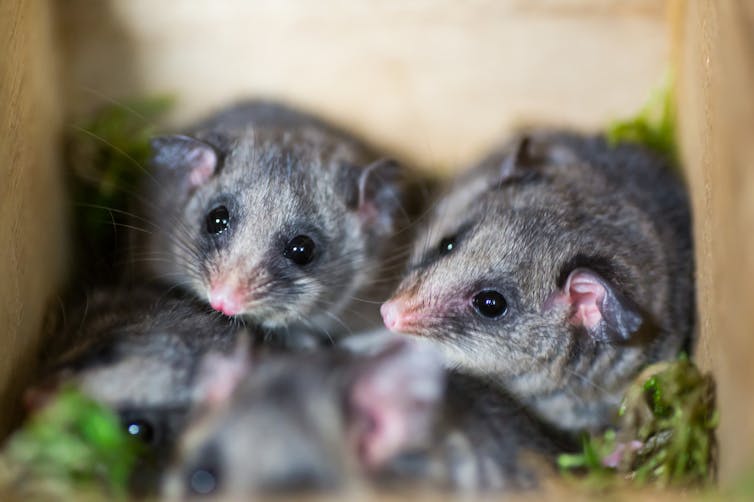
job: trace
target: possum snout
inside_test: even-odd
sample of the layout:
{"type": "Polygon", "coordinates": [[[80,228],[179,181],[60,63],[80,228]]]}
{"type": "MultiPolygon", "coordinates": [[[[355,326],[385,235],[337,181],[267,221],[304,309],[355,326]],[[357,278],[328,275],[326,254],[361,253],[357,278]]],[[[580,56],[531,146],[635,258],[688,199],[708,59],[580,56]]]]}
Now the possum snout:
{"type": "Polygon", "coordinates": [[[231,316],[237,315],[243,312],[245,300],[245,294],[237,288],[223,284],[212,286],[208,295],[209,302],[212,308],[226,315],[231,316]]]}
{"type": "Polygon", "coordinates": [[[267,282],[267,275],[258,267],[246,267],[235,265],[216,275],[210,275],[206,289],[207,300],[212,308],[228,316],[242,315],[247,314],[252,303],[260,298],[263,288],[259,286],[267,282]]]}
{"type": "Polygon", "coordinates": [[[411,333],[412,329],[421,326],[425,317],[419,307],[411,305],[407,302],[399,298],[382,303],[380,310],[386,328],[395,333],[411,333]]]}

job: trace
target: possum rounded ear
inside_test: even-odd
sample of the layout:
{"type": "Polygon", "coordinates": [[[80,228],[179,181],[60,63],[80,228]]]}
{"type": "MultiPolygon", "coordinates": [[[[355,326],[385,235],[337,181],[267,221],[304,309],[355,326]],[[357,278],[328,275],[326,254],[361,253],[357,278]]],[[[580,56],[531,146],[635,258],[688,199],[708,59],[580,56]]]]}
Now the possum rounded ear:
{"type": "Polygon", "coordinates": [[[536,136],[532,137],[524,135],[519,138],[511,153],[505,156],[500,165],[498,179],[500,184],[526,170],[546,165],[567,165],[580,162],[577,154],[563,142],[536,136]]]}
{"type": "Polygon", "coordinates": [[[218,154],[212,146],[197,139],[182,135],[171,135],[153,138],[150,143],[152,154],[150,163],[157,168],[174,171],[180,174],[190,188],[194,188],[203,184],[215,173],[218,163],[218,154]]]}
{"type": "Polygon", "coordinates": [[[529,167],[537,163],[537,160],[532,149],[532,143],[529,136],[522,136],[517,142],[512,153],[505,156],[500,166],[499,178],[501,182],[506,180],[513,176],[518,169],[529,167]]]}
{"type": "Polygon", "coordinates": [[[607,281],[591,270],[584,268],[577,268],[570,273],[562,289],[553,293],[546,301],[544,306],[545,310],[559,305],[567,308],[570,314],[569,320],[571,324],[582,327],[595,339],[608,342],[627,342],[641,327],[643,320],[638,307],[631,301],[622,295],[607,281]]]}
{"type": "Polygon", "coordinates": [[[397,211],[402,207],[402,194],[403,170],[399,163],[394,160],[385,158],[376,161],[364,167],[345,166],[344,171],[344,181],[349,185],[345,191],[347,195],[346,205],[358,214],[362,221],[371,228],[382,234],[390,234],[393,230],[397,211]]]}
{"type": "Polygon", "coordinates": [[[196,377],[195,393],[194,397],[196,402],[212,407],[227,401],[237,386],[250,369],[250,353],[249,348],[250,342],[248,336],[242,333],[233,352],[229,354],[225,354],[214,352],[209,353],[201,360],[196,377]]]}
{"type": "Polygon", "coordinates": [[[428,442],[435,417],[444,392],[445,376],[440,356],[431,348],[400,341],[392,344],[359,367],[349,393],[349,435],[362,467],[368,470],[376,470],[400,453],[428,442]]]}

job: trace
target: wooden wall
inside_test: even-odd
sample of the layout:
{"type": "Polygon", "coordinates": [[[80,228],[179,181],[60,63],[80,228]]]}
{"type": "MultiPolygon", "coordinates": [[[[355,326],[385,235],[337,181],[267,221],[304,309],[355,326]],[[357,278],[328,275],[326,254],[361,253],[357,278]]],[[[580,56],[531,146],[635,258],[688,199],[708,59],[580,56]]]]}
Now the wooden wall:
{"type": "Polygon", "coordinates": [[[504,132],[520,121],[545,121],[599,127],[608,120],[636,110],[663,73],[669,53],[664,0],[394,0],[378,1],[224,0],[172,1],[157,8],[152,0],[69,0],[60,12],[69,73],[66,101],[74,115],[105,99],[150,92],[170,92],[181,98],[174,118],[181,122],[236,97],[260,95],[281,97],[319,111],[370,137],[376,142],[432,168],[449,168],[468,161],[501,138],[504,132]]]}
{"type": "Polygon", "coordinates": [[[721,482],[733,482],[745,470],[754,467],[754,2],[688,0],[682,4],[676,24],[675,51],[679,69],[680,130],[685,164],[691,185],[694,204],[701,336],[697,357],[704,366],[713,370],[717,380],[721,421],[719,430],[721,482]]]}
{"type": "MultiPolygon", "coordinates": [[[[279,97],[308,106],[431,169],[452,169],[471,160],[520,122],[551,122],[597,128],[610,119],[636,111],[662,74],[671,55],[678,68],[682,145],[695,205],[701,327],[699,355],[703,364],[716,372],[720,390],[722,480],[729,481],[754,460],[753,336],[754,224],[754,121],[754,8],[750,1],[672,0],[672,31],[666,16],[666,2],[651,0],[414,0],[404,1],[186,0],[158,3],[148,0],[71,0],[59,2],[0,0],[0,239],[0,390],[6,403],[29,372],[44,305],[53,298],[66,259],[59,168],[59,129],[100,102],[135,95],[172,92],[180,101],[172,120],[179,124],[229,100],[250,95],[279,97]]],[[[10,420],[5,412],[0,415],[0,431],[10,420]]]]}
{"type": "Polygon", "coordinates": [[[48,2],[39,1],[21,2],[0,0],[0,404],[0,437],[17,415],[17,408],[11,407],[34,367],[33,353],[37,345],[44,311],[50,301],[54,301],[66,261],[66,237],[60,165],[60,134],[61,116],[58,106],[57,74],[55,70],[56,56],[52,39],[52,20],[48,2]]]}

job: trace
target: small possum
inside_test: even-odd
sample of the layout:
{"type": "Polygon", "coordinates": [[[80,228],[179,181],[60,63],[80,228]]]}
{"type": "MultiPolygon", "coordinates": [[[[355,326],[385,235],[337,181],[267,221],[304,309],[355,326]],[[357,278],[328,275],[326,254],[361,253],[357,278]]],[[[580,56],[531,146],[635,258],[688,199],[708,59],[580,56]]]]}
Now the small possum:
{"type": "MultiPolygon", "coordinates": [[[[523,411],[513,399],[469,376],[445,374],[439,354],[432,349],[400,340],[372,355],[356,354],[338,347],[307,354],[290,354],[253,361],[246,377],[236,370],[216,372],[239,375],[238,384],[228,386],[228,379],[218,378],[207,384],[214,399],[185,431],[177,460],[166,476],[163,493],[169,498],[183,498],[208,495],[235,498],[285,493],[404,487],[468,490],[512,490],[536,487],[541,467],[550,468],[556,453],[573,446],[570,440],[556,436],[523,411]]],[[[237,359],[229,363],[215,361],[218,366],[239,364],[237,359]]]]}
{"type": "Polygon", "coordinates": [[[215,309],[229,316],[241,316],[267,329],[311,328],[329,336],[381,325],[374,302],[384,300],[393,288],[401,268],[396,237],[403,225],[404,171],[396,161],[382,157],[356,138],[315,117],[280,104],[251,101],[232,106],[193,126],[185,135],[160,136],[152,141],[152,175],[147,180],[145,218],[155,229],[145,234],[146,261],[153,275],[188,288],[215,309]]]}
{"type": "Polygon", "coordinates": [[[690,210],[684,187],[664,160],[636,144],[612,146],[601,136],[584,136],[573,133],[538,131],[495,152],[457,180],[438,203],[423,234],[417,240],[409,268],[391,300],[381,306],[384,323],[392,331],[414,335],[439,344],[452,367],[497,381],[547,421],[566,430],[601,429],[613,419],[624,390],[646,364],[675,357],[688,344],[694,325],[693,259],[690,210]]]}
{"type": "Polygon", "coordinates": [[[192,298],[184,298],[151,288],[136,286],[95,290],[51,338],[46,353],[43,376],[37,385],[26,392],[27,406],[32,409],[42,405],[61,387],[72,387],[113,409],[120,417],[127,432],[144,441],[156,465],[169,458],[174,443],[194,402],[204,398],[198,385],[202,361],[210,354],[234,354],[239,344],[247,337],[233,321],[220,315],[192,298]]]}

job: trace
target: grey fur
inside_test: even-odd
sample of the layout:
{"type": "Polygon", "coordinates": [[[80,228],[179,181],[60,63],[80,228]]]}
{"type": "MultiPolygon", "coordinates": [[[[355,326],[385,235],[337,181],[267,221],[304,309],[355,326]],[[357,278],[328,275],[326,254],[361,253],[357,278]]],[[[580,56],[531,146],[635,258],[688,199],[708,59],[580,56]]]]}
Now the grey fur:
{"type": "Polygon", "coordinates": [[[150,233],[145,244],[152,275],[191,289],[200,299],[207,299],[210,276],[233,274],[254,295],[246,304],[242,316],[272,330],[312,328],[329,337],[379,325],[374,302],[385,298],[394,285],[403,262],[395,255],[399,246],[395,237],[402,220],[403,189],[402,170],[394,163],[379,160],[382,156],[352,136],[311,115],[278,104],[252,101],[226,109],[192,127],[187,135],[211,146],[219,157],[219,167],[208,181],[192,191],[181,188],[186,174],[172,164],[169,153],[155,152],[155,170],[148,181],[146,217],[158,230],[150,233]],[[317,245],[315,261],[299,268],[281,255],[286,241],[299,234],[311,235],[317,245]],[[230,227],[216,239],[205,231],[205,216],[217,204],[224,204],[230,209],[230,227]],[[365,224],[359,213],[359,182],[368,166],[374,167],[365,190],[378,208],[376,219],[365,224]]]}
{"type": "Polygon", "coordinates": [[[168,455],[190,409],[197,398],[197,375],[200,363],[208,353],[229,354],[236,347],[241,330],[238,325],[191,298],[182,298],[154,288],[136,286],[96,290],[87,296],[86,301],[70,312],[64,323],[51,338],[42,379],[35,388],[37,394],[47,394],[62,386],[72,386],[115,410],[125,422],[137,420],[146,421],[152,426],[154,451],[168,455]]]}
{"type": "MultiPolygon", "coordinates": [[[[182,499],[191,494],[191,479],[197,471],[211,472],[216,483],[213,495],[236,497],[302,490],[313,491],[405,486],[476,491],[528,489],[537,485],[541,467],[551,466],[557,452],[572,448],[570,440],[554,435],[505,394],[471,377],[449,374],[447,389],[433,410],[416,410],[409,413],[428,413],[431,419],[412,435],[412,444],[376,471],[365,469],[356,450],[353,433],[354,412],[350,404],[351,387],[359,376],[394,355],[384,352],[370,355],[356,354],[336,348],[305,355],[295,354],[269,358],[252,363],[253,371],[241,383],[227,404],[208,411],[187,429],[178,460],[167,476],[165,486],[167,495],[182,499]]],[[[418,359],[411,359],[398,364],[423,365],[418,359]]],[[[435,378],[444,379],[441,371],[435,378]]]]}
{"type": "MultiPolygon", "coordinates": [[[[521,156],[519,139],[490,155],[477,166],[460,176],[437,206],[423,235],[419,236],[409,270],[393,297],[405,302],[408,310],[421,313],[422,320],[406,331],[439,343],[454,368],[495,379],[549,422],[565,429],[598,429],[611,422],[625,387],[646,364],[675,357],[690,339],[694,321],[693,257],[689,206],[684,188],[664,160],[640,147],[631,145],[609,146],[604,138],[560,132],[539,131],[529,134],[529,154],[521,156]],[[621,341],[595,338],[569,324],[566,310],[543,308],[549,296],[562,287],[569,272],[578,267],[590,267],[611,283],[624,303],[633,305],[643,321],[640,331],[621,341]],[[476,313],[469,300],[477,291],[488,288],[500,290],[508,300],[508,312],[499,320],[486,319],[476,313]],[[454,250],[442,257],[437,249],[442,237],[458,235],[454,250]]],[[[635,312],[623,321],[635,327],[635,312]]]]}

